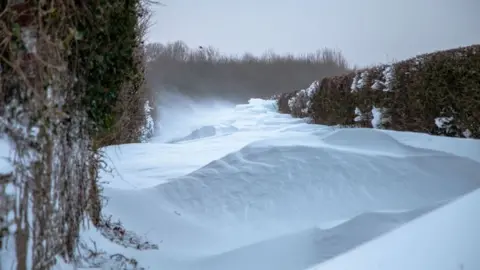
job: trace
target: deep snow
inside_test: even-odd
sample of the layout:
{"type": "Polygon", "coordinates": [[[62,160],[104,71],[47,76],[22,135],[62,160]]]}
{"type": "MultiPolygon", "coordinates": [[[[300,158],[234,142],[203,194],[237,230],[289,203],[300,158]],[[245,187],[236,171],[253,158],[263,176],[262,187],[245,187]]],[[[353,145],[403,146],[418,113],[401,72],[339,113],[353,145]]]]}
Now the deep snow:
{"type": "Polygon", "coordinates": [[[355,270],[359,269],[378,270],[430,269],[441,270],[468,270],[480,269],[480,259],[477,254],[480,249],[480,217],[479,213],[480,201],[480,190],[477,190],[443,207],[407,224],[406,225],[367,244],[308,270],[355,270]]]}
{"type": "Polygon", "coordinates": [[[102,249],[136,258],[141,265],[150,269],[189,270],[303,270],[314,266],[318,269],[369,269],[381,262],[379,269],[398,269],[394,265],[405,265],[407,269],[431,269],[437,258],[428,255],[442,256],[441,260],[450,270],[464,263],[466,269],[476,269],[480,264],[473,252],[463,252],[461,257],[453,253],[461,245],[478,249],[480,237],[474,225],[480,226],[478,215],[480,194],[473,193],[478,199],[465,197],[466,202],[454,204],[449,202],[480,188],[480,141],[439,137],[422,134],[364,129],[343,129],[307,124],[302,120],[276,113],[275,101],[252,99],[249,103],[235,106],[223,103],[198,104],[178,96],[170,96],[176,100],[160,108],[160,112],[169,118],[160,125],[159,135],[149,143],[114,146],[105,149],[114,173],[101,175],[107,182],[104,193],[110,200],[103,211],[122,221],[125,227],[160,245],[158,250],[140,251],[123,247],[108,241],[94,229],[82,232],[82,238],[95,240],[102,249]],[[384,251],[389,261],[380,256],[384,251]],[[434,234],[434,230],[440,230],[442,235],[434,234]],[[437,237],[432,240],[428,233],[437,237]],[[455,242],[449,250],[450,241],[455,242]],[[422,251],[418,247],[429,248],[422,251]]]}

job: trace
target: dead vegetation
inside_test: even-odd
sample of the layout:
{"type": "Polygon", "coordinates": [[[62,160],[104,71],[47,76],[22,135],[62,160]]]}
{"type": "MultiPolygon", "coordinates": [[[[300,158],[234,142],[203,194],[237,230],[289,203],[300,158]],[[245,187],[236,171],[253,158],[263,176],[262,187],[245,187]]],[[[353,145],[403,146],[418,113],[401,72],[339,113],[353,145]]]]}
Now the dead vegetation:
{"type": "MultiPolygon", "coordinates": [[[[122,254],[109,252],[98,247],[95,241],[92,240],[88,241],[82,240],[79,245],[79,248],[77,249],[74,263],[77,267],[90,268],[115,269],[128,270],[145,270],[135,258],[128,258],[122,254]]],[[[132,231],[127,230],[120,221],[112,221],[111,216],[102,216],[101,221],[97,226],[98,230],[102,236],[111,241],[126,248],[129,248],[139,250],[155,250],[159,248],[157,244],[149,242],[143,237],[132,231]]]]}

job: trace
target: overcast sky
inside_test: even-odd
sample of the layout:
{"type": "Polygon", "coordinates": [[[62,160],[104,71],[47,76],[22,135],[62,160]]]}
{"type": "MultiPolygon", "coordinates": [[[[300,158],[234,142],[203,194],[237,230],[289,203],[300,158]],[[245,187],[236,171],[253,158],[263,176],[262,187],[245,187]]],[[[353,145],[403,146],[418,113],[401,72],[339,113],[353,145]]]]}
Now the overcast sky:
{"type": "Polygon", "coordinates": [[[148,38],[150,42],[163,42],[183,40],[190,46],[211,45],[228,54],[242,54],[247,51],[258,55],[269,49],[279,53],[289,52],[294,53],[312,52],[317,49],[326,47],[341,50],[349,62],[361,66],[404,59],[420,53],[472,44],[480,42],[480,0],[310,0],[160,0],[167,6],[156,6],[148,38]]]}

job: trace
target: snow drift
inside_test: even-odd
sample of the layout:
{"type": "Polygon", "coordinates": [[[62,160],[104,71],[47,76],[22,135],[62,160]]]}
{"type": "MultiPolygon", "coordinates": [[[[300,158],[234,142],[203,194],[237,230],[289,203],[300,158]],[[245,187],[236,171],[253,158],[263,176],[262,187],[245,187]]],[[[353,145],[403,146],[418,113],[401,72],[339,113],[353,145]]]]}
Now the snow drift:
{"type": "MultiPolygon", "coordinates": [[[[428,213],[436,214],[438,208],[480,187],[480,141],[437,137],[420,134],[363,129],[340,129],[310,124],[276,112],[275,101],[256,100],[241,105],[211,109],[204,107],[197,110],[194,103],[189,103],[192,111],[202,111],[203,118],[200,122],[181,114],[182,122],[186,124],[182,131],[175,134],[161,133],[149,143],[114,146],[105,148],[113,174],[103,173],[102,180],[108,181],[103,194],[110,199],[103,211],[122,221],[123,225],[159,245],[159,250],[137,250],[121,246],[107,240],[94,229],[83,231],[82,238],[94,240],[98,245],[112,254],[119,253],[136,259],[142,267],[153,269],[186,270],[266,270],[300,270],[329,264],[333,260],[347,256],[377,238],[384,239],[404,226],[427,217],[428,213]]],[[[408,260],[410,250],[398,251],[395,260],[408,260]]],[[[181,125],[172,117],[165,126],[181,125]]],[[[386,243],[377,252],[384,251],[386,243]]],[[[378,257],[371,256],[373,264],[378,257]]],[[[194,118],[201,114],[189,114],[194,118]]],[[[446,230],[445,234],[457,234],[446,230]]],[[[170,108],[170,113],[178,108],[170,108]]],[[[430,223],[432,230],[436,224],[430,223]]]]}
{"type": "Polygon", "coordinates": [[[476,190],[443,207],[407,224],[392,232],[331,260],[312,268],[308,270],[355,270],[360,269],[379,270],[388,269],[393,270],[416,269],[432,269],[439,270],[462,269],[480,269],[480,260],[478,256],[480,233],[480,217],[478,213],[480,202],[480,190],[476,190]]]}

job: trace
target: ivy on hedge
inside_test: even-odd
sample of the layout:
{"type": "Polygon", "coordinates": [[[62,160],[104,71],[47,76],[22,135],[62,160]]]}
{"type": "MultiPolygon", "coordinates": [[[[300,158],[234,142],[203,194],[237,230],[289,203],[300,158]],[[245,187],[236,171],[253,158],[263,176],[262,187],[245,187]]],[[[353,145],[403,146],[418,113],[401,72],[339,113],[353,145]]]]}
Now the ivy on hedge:
{"type": "Polygon", "coordinates": [[[113,126],[117,118],[114,111],[122,86],[132,81],[132,87],[139,87],[139,84],[134,82],[142,79],[142,71],[134,59],[134,51],[139,45],[141,41],[137,29],[139,17],[139,0],[134,0],[104,0],[100,1],[87,1],[83,3],[77,2],[77,5],[82,5],[82,9],[89,11],[91,16],[82,16],[76,25],[76,37],[71,45],[71,55],[70,64],[75,66],[79,80],[76,84],[77,89],[87,89],[82,101],[93,124],[92,131],[96,134],[107,133],[113,126]]]}

